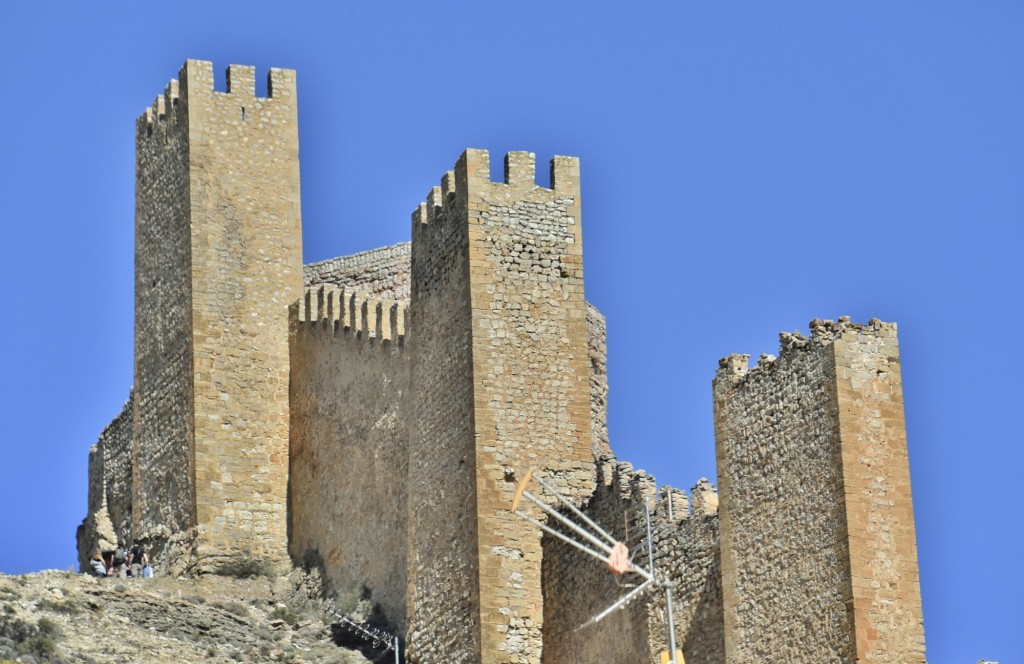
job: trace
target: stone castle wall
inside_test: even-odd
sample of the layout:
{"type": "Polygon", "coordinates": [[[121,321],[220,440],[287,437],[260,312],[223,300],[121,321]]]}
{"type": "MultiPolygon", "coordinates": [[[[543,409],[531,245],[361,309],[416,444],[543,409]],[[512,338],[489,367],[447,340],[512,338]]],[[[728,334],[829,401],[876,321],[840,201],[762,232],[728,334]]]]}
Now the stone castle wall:
{"type": "Polygon", "coordinates": [[[551,189],[536,186],[534,154],[517,151],[506,155],[504,183],[491,182],[488,152],[468,149],[455,167],[456,200],[468,206],[469,260],[475,412],[477,513],[479,540],[482,662],[540,662],[542,652],[543,607],[540,536],[536,529],[513,515],[509,510],[520,474],[533,466],[547,474],[562,493],[579,502],[595,487],[586,300],[584,296],[578,160],[556,156],[551,163],[551,189]]]}
{"type": "Polygon", "coordinates": [[[411,248],[409,241],[390,246],[304,265],[304,282],[307,287],[322,284],[330,284],[353,291],[358,291],[377,298],[408,301],[410,296],[411,248]]]}
{"type": "Polygon", "coordinates": [[[907,547],[908,531],[912,539],[905,445],[902,433],[902,406],[898,386],[898,357],[893,326],[874,322],[869,326],[814,322],[811,339],[783,333],[779,359],[763,355],[757,369],[747,370],[747,356],[732,356],[723,360],[714,384],[717,453],[722,504],[721,539],[727,660],[739,663],[778,658],[794,662],[847,661],[923,661],[915,553],[907,547]],[[877,659],[877,635],[896,659],[877,659]],[[864,537],[869,526],[878,532],[864,537]],[[894,624],[879,625],[880,617],[894,624]],[[884,524],[894,529],[882,534],[884,524]]]}
{"type": "Polygon", "coordinates": [[[396,632],[405,634],[408,495],[408,429],[409,363],[399,322],[405,316],[405,305],[370,300],[341,289],[320,286],[294,307],[291,341],[291,477],[289,497],[290,549],[293,560],[320,563],[337,595],[363,597],[375,603],[396,632]]]}
{"type": "Polygon", "coordinates": [[[875,320],[865,326],[846,323],[812,322],[812,341],[831,339],[835,357],[837,402],[839,407],[847,538],[850,543],[854,628],[858,655],[863,662],[892,662],[923,663],[925,648],[902,389],[901,370],[896,325],[875,320]]]}
{"type": "MultiPolygon", "coordinates": [[[[635,562],[648,569],[645,505],[650,508],[655,571],[674,580],[674,620],[677,646],[688,661],[725,664],[718,541],[717,495],[705,481],[694,487],[692,515],[685,493],[664,485],[658,493],[654,477],[608,457],[598,464],[598,487],[582,511],[633,552],[635,562]]],[[[608,615],[598,623],[580,628],[643,580],[634,575],[615,577],[600,561],[550,536],[544,542],[544,588],[545,606],[544,663],[603,661],[612,664],[660,664],[660,654],[668,650],[664,591],[652,588],[622,609],[608,615]]]]}
{"type": "Polygon", "coordinates": [[[188,106],[180,101],[178,83],[173,81],[136,122],[135,291],[133,458],[133,535],[160,535],[188,531],[196,526],[195,487],[192,310],[191,198],[189,194],[190,158],[188,106]]]}
{"type": "Polygon", "coordinates": [[[118,543],[129,545],[132,531],[132,482],[133,424],[132,419],[134,412],[133,404],[134,398],[130,396],[122,411],[104,431],[101,435],[98,444],[102,457],[103,499],[118,543]]]}
{"type": "Polygon", "coordinates": [[[217,558],[245,555],[286,558],[286,491],[288,471],[288,306],[300,296],[302,283],[297,124],[294,71],[270,70],[268,98],[256,98],[253,67],[228,67],[228,92],[215,91],[211,63],[191,60],[137,124],[136,285],[136,348],[134,436],[134,535],[151,538],[159,551],[171,536],[192,533],[196,554],[212,566],[217,558]]]}
{"type": "Polygon", "coordinates": [[[607,423],[608,380],[607,375],[607,335],[605,319],[597,308],[588,303],[587,308],[587,323],[590,366],[590,394],[592,425],[592,450],[594,459],[612,455],[610,444],[607,423]]]}

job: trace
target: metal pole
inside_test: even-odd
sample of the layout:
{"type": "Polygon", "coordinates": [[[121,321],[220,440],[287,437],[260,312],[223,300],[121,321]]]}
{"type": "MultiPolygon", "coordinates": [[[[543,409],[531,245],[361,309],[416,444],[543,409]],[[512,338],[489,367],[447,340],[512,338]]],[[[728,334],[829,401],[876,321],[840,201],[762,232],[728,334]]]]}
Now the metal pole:
{"type": "MultiPolygon", "coordinates": [[[[666,601],[668,629],[668,639],[670,659],[671,664],[678,664],[676,657],[676,653],[671,588],[670,582],[667,580],[663,581],[666,594],[666,601]]],[[[649,557],[649,568],[652,575],[655,574],[653,555],[653,541],[649,507],[645,500],[645,509],[647,536],[647,541],[649,557]]]]}
{"type": "Polygon", "coordinates": [[[609,561],[607,557],[570,538],[564,534],[541,523],[521,511],[517,511],[516,515],[537,527],[543,531],[548,533],[583,551],[607,564],[609,561]]]}
{"type": "MultiPolygon", "coordinates": [[[[613,547],[601,541],[595,536],[570,520],[566,516],[561,514],[528,491],[524,491],[523,496],[536,504],[544,511],[553,517],[557,519],[588,540],[594,545],[609,554],[613,551],[613,547]]],[[[615,541],[611,540],[614,546],[615,541]]]]}
{"type": "Polygon", "coordinates": [[[559,493],[542,478],[538,475],[536,478],[541,485],[554,495],[574,513],[580,517],[583,521],[604,537],[613,545],[618,541],[613,537],[568,500],[559,493]]]}

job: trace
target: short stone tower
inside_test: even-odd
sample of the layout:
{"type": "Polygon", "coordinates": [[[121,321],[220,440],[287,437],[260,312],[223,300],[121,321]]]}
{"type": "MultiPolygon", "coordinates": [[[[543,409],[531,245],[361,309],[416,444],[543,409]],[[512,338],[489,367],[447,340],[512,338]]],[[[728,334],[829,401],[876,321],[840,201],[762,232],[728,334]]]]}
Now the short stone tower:
{"type": "Polygon", "coordinates": [[[174,534],[207,568],[223,556],[248,555],[273,559],[286,558],[286,492],[288,472],[289,407],[288,305],[303,292],[295,72],[273,68],[268,75],[268,98],[256,97],[254,67],[229,66],[227,92],[215,92],[212,63],[188,60],[175,80],[137,122],[135,394],[133,428],[133,537],[148,536],[156,543],[174,534]]]}
{"type": "Polygon", "coordinates": [[[845,317],[837,321],[811,321],[811,338],[783,332],[780,357],[762,356],[757,368],[748,370],[746,354],[724,358],[714,381],[716,442],[721,501],[721,555],[725,632],[725,661],[738,664],[770,661],[811,662],[925,662],[917,557],[904,420],[900,364],[895,325],[874,320],[866,325],[853,324],[845,317]]]}

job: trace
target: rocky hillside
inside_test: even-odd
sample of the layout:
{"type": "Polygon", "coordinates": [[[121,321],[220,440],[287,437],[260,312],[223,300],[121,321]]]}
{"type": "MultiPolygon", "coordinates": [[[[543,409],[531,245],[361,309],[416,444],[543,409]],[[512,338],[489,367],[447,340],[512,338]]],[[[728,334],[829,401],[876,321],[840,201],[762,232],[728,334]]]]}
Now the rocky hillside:
{"type": "Polygon", "coordinates": [[[48,571],[20,576],[0,576],[0,664],[11,662],[155,662],[325,662],[359,664],[375,661],[394,662],[394,653],[383,653],[350,637],[338,623],[325,619],[323,604],[310,600],[310,576],[298,571],[283,577],[235,578],[211,575],[195,579],[100,579],[64,571],[48,571]]]}

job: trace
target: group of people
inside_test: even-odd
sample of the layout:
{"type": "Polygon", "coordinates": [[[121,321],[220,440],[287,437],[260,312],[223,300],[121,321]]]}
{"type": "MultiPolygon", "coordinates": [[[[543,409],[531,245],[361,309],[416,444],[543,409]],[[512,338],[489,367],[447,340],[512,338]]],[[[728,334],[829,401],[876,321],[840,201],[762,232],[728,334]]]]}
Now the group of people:
{"type": "Polygon", "coordinates": [[[143,578],[151,578],[153,573],[148,556],[143,545],[136,540],[130,550],[126,550],[121,543],[112,551],[103,552],[97,549],[91,561],[91,568],[94,576],[124,578],[132,577],[143,578]]]}

